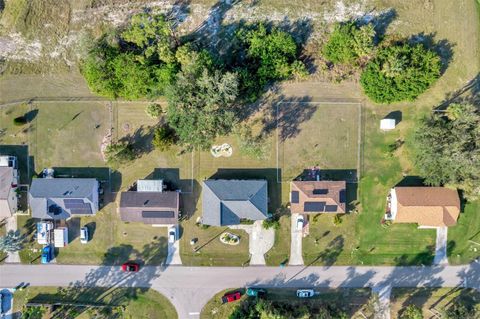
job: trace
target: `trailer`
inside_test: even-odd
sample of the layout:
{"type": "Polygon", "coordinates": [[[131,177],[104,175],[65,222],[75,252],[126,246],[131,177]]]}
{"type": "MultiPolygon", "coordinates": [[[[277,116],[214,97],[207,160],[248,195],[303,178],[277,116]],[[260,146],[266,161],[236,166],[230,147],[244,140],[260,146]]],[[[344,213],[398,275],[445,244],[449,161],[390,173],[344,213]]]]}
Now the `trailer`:
{"type": "Polygon", "coordinates": [[[59,227],[54,230],[54,246],[57,248],[61,248],[67,246],[68,242],[68,228],[66,227],[59,227]]]}
{"type": "Polygon", "coordinates": [[[43,245],[47,245],[51,243],[51,233],[53,229],[53,223],[51,222],[40,222],[38,223],[37,224],[37,240],[38,244],[43,245]]]}

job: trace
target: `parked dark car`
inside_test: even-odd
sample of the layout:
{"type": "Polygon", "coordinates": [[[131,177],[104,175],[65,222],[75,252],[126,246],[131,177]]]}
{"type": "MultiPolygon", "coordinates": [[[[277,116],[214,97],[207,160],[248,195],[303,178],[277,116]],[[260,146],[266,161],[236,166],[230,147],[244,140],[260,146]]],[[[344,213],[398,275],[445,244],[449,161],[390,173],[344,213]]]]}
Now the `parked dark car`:
{"type": "Polygon", "coordinates": [[[240,292],[234,292],[226,294],[222,297],[222,303],[226,303],[233,302],[240,299],[241,297],[241,296],[240,292]]]}
{"type": "Polygon", "coordinates": [[[54,255],[54,251],[52,246],[51,245],[47,245],[42,249],[41,262],[43,264],[47,264],[53,259],[54,255]]]}
{"type": "Polygon", "coordinates": [[[122,271],[127,272],[138,272],[140,268],[140,266],[136,263],[131,262],[127,262],[127,263],[122,264],[122,271]]]}

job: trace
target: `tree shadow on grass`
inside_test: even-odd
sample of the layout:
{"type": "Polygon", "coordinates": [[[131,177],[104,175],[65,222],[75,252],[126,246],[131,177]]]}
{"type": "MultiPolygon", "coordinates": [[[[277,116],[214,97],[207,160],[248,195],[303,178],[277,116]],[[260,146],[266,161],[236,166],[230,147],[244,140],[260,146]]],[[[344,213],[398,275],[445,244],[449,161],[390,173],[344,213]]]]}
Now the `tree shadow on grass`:
{"type": "Polygon", "coordinates": [[[311,119],[311,118],[317,109],[316,105],[309,103],[311,101],[311,97],[306,96],[302,97],[285,97],[284,95],[280,95],[273,100],[268,102],[268,109],[263,121],[264,126],[263,131],[264,134],[268,134],[275,130],[278,130],[278,137],[283,143],[288,139],[295,138],[301,131],[300,124],[311,119]]]}
{"type": "Polygon", "coordinates": [[[472,79],[467,83],[459,89],[453,92],[447,94],[443,102],[438,105],[434,110],[442,111],[446,110],[450,104],[455,103],[469,103],[475,105],[480,105],[480,72],[472,79]]]}

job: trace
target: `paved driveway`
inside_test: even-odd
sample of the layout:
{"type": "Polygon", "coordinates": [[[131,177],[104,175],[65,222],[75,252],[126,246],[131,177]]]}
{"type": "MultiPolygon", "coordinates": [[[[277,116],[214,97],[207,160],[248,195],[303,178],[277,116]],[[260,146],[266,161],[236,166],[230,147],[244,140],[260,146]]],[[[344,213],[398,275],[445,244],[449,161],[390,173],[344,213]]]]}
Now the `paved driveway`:
{"type": "Polygon", "coordinates": [[[436,247],[434,260],[434,264],[448,264],[447,251],[447,242],[448,228],[446,227],[438,227],[436,231],[437,231],[436,236],[436,247]]]}
{"type": "Polygon", "coordinates": [[[291,249],[289,261],[289,265],[302,265],[304,264],[302,252],[302,244],[303,236],[302,231],[298,230],[296,225],[299,214],[293,213],[291,217],[291,249]]]}
{"type": "MultiPolygon", "coordinates": [[[[8,218],[7,217],[6,230],[7,232],[13,230],[11,231],[16,231],[17,229],[17,217],[18,216],[14,215],[8,218]]],[[[5,261],[7,263],[20,263],[20,259],[19,254],[18,252],[9,252],[5,261]]]]}
{"type": "Polygon", "coordinates": [[[249,241],[250,265],[266,265],[264,255],[273,247],[275,239],[275,231],[273,228],[267,229],[263,228],[263,221],[259,221],[255,221],[253,225],[234,225],[229,228],[236,229],[241,229],[247,232],[249,236],[249,241]]]}
{"type": "MultiPolygon", "coordinates": [[[[169,227],[168,231],[169,233],[171,228],[175,228],[176,233],[177,237],[174,243],[172,243],[168,242],[168,253],[166,261],[166,265],[181,265],[182,263],[180,255],[180,243],[178,235],[179,234],[179,230],[177,226],[172,226],[174,227],[169,227]]],[[[168,233],[167,235],[167,241],[168,239],[168,233]]]]}

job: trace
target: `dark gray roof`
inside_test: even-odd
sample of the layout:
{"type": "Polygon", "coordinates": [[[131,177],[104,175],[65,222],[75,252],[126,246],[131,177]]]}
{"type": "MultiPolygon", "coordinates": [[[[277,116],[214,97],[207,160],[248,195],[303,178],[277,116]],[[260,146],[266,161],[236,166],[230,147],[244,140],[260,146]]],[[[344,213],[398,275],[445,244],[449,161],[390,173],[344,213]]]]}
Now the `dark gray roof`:
{"type": "Polygon", "coordinates": [[[203,215],[203,224],[218,226],[225,225],[234,225],[239,224],[240,219],[259,220],[267,219],[268,207],[267,180],[207,180],[203,182],[203,195],[202,199],[203,215]]]}
{"type": "Polygon", "coordinates": [[[32,211],[32,217],[44,219],[66,219],[74,215],[88,215],[95,214],[98,210],[98,189],[99,185],[97,179],[77,178],[41,178],[37,179],[33,179],[29,192],[29,204],[32,211]],[[76,200],[74,204],[72,200],[76,200]]]}
{"type": "Polygon", "coordinates": [[[122,221],[129,222],[142,222],[146,224],[178,224],[179,200],[179,193],[171,191],[163,192],[143,192],[130,191],[126,192],[121,192],[120,207],[119,209],[122,221]]]}

